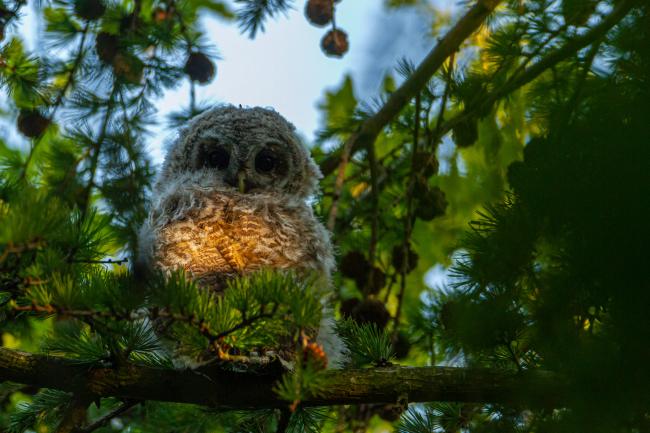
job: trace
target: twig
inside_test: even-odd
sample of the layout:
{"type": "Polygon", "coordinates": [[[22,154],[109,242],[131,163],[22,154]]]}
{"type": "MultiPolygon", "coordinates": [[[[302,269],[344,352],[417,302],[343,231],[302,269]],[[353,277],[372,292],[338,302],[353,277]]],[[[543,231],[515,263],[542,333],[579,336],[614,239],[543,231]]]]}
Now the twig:
{"type": "Polygon", "coordinates": [[[511,75],[509,79],[514,79],[523,72],[533,59],[535,59],[550,42],[568,27],[566,23],[554,31],[550,31],[546,39],[540,42],[538,46],[532,51],[526,55],[524,60],[511,75]]]}
{"type": "Polygon", "coordinates": [[[63,317],[90,318],[107,318],[119,320],[131,320],[137,318],[131,316],[128,314],[120,314],[114,311],[85,310],[75,309],[69,309],[58,306],[52,304],[40,305],[33,303],[29,305],[18,305],[12,299],[10,306],[14,311],[25,312],[44,313],[48,315],[57,314],[63,317]]]}
{"type": "Polygon", "coordinates": [[[195,94],[195,82],[194,80],[190,80],[190,115],[193,116],[196,110],[196,106],[195,99],[196,99],[195,94]]]}
{"type": "Polygon", "coordinates": [[[518,357],[514,351],[512,347],[512,342],[508,341],[509,342],[503,343],[506,345],[514,363],[515,363],[517,368],[520,372],[524,370],[520,362],[518,357]]]}
{"type": "Polygon", "coordinates": [[[332,199],[332,203],[328,217],[327,228],[333,232],[335,227],[339,201],[341,196],[343,185],[345,178],[345,173],[349,160],[351,150],[354,140],[354,133],[353,136],[349,137],[344,145],[340,163],[339,163],[337,176],[335,181],[334,194],[332,199]]]}
{"type": "Polygon", "coordinates": [[[374,141],[368,144],[368,159],[370,167],[371,187],[372,214],[371,225],[371,236],[369,248],[369,255],[368,260],[371,265],[369,279],[370,283],[368,284],[372,285],[374,281],[376,251],[378,238],[379,210],[379,183],[378,179],[379,175],[378,171],[379,171],[376,155],[376,151],[374,141]]]}
{"type": "Polygon", "coordinates": [[[601,45],[602,41],[597,41],[591,48],[585,57],[584,64],[573,94],[570,100],[568,101],[566,109],[567,113],[563,117],[564,127],[558,128],[563,130],[566,126],[570,124],[575,114],[587,76],[590,70],[596,55],[601,45]]]}
{"type": "Polygon", "coordinates": [[[500,88],[490,93],[480,102],[444,123],[440,132],[443,136],[455,126],[482,111],[510,93],[527,84],[544,72],[574,54],[581,49],[602,37],[615,25],[623,19],[636,4],[636,0],[623,0],[618,3],[610,14],[588,32],[569,41],[561,47],[556,49],[534,64],[529,67],[518,76],[513,77],[500,88]]]}
{"type": "Polygon", "coordinates": [[[69,309],[52,304],[40,305],[33,303],[29,305],[17,305],[14,299],[10,303],[11,310],[25,312],[44,313],[48,315],[57,314],[64,317],[86,318],[95,319],[136,320],[147,317],[152,320],[159,318],[169,319],[174,321],[187,323],[194,327],[213,344],[217,342],[221,339],[262,319],[271,318],[276,314],[280,304],[274,304],[270,312],[266,312],[262,311],[258,314],[244,319],[235,325],[228,329],[219,333],[213,333],[205,320],[198,318],[194,315],[186,315],[169,312],[155,308],[150,310],[145,314],[140,315],[129,312],[105,311],[95,310],[69,309]]]}
{"type": "Polygon", "coordinates": [[[281,410],[280,408],[280,415],[278,419],[278,423],[276,431],[276,433],[284,433],[287,431],[292,414],[290,410],[286,408],[282,408],[281,410]]]}
{"type": "Polygon", "coordinates": [[[0,263],[4,262],[10,254],[21,254],[24,252],[39,249],[45,246],[45,242],[37,239],[20,244],[13,244],[11,241],[7,243],[1,255],[0,253],[0,263]]]}
{"type": "Polygon", "coordinates": [[[396,312],[394,316],[393,331],[393,335],[396,336],[398,331],[401,312],[406,283],[406,274],[409,268],[409,246],[412,229],[412,210],[413,194],[415,183],[416,166],[418,157],[419,132],[421,104],[420,93],[415,97],[415,107],[413,137],[411,164],[406,195],[406,217],[404,223],[404,237],[402,245],[402,265],[400,271],[400,289],[398,293],[396,312]]]}
{"type": "Polygon", "coordinates": [[[126,400],[123,404],[113,411],[89,425],[81,429],[77,429],[76,433],[90,433],[105,425],[115,418],[126,412],[141,402],[137,400],[126,400]]]}
{"type": "Polygon", "coordinates": [[[70,262],[75,263],[97,264],[116,264],[120,265],[126,263],[128,263],[129,259],[125,258],[116,260],[110,259],[102,260],[73,260],[70,262]]]}
{"type": "Polygon", "coordinates": [[[119,87],[113,81],[112,89],[109,97],[105,115],[104,116],[98,137],[94,144],[94,152],[91,157],[90,176],[89,182],[86,188],[84,196],[85,200],[82,210],[82,216],[85,217],[90,207],[92,190],[95,183],[95,178],[103,141],[105,140],[107,133],[109,121],[112,114],[114,99],[119,87]]]}
{"type": "Polygon", "coordinates": [[[392,288],[396,280],[398,273],[399,272],[393,272],[395,273],[391,273],[389,283],[388,281],[386,292],[384,295],[383,302],[385,305],[388,301],[392,290],[392,288]]]}
{"type": "Polygon", "coordinates": [[[54,433],[78,433],[81,426],[85,423],[87,414],[87,408],[92,400],[88,395],[74,395],[63,415],[63,417],[54,433]]]}
{"type": "MultiPolygon", "coordinates": [[[[351,147],[351,155],[362,149],[368,148],[370,143],[373,143],[381,131],[408,103],[411,99],[425,87],[431,78],[451,54],[457,51],[460,44],[464,41],[482,25],[484,21],[502,0],[479,0],[467,12],[439,41],[436,45],[418,66],[410,77],[391,95],[383,106],[372,116],[367,119],[360,125],[351,147]]],[[[321,163],[321,170],[326,176],[335,170],[340,159],[339,152],[335,152],[321,163]]]]}
{"type": "MultiPolygon", "coordinates": [[[[513,77],[500,88],[487,94],[483,100],[443,123],[440,129],[440,135],[443,136],[455,126],[482,111],[484,107],[488,107],[509,94],[532,81],[545,71],[606,34],[616,24],[637,4],[639,0],[623,0],[614,7],[613,11],[598,24],[586,33],[576,37],[554,50],[543,58],[525,70],[517,77],[513,77]]],[[[337,156],[338,152],[335,152],[321,163],[321,171],[327,175],[336,167],[337,156]]],[[[373,126],[382,123],[378,116],[383,109],[364,123],[371,122],[373,126]]],[[[350,155],[353,155],[363,147],[361,142],[356,141],[352,147],[350,155]]],[[[442,41],[434,49],[427,59],[432,55],[433,51],[438,51],[442,41]]],[[[458,44],[454,50],[448,52],[447,56],[457,49],[458,44]]],[[[418,67],[418,71],[423,66],[424,62],[418,67]]],[[[379,132],[388,121],[378,129],[379,132]]],[[[458,22],[454,30],[462,23],[458,22]]],[[[450,32],[444,38],[449,38],[450,32]]],[[[437,66],[442,65],[443,59],[437,66]]]]}
{"type": "Polygon", "coordinates": [[[64,177],[58,186],[58,191],[63,193],[68,185],[71,179],[73,179],[77,168],[82,161],[89,156],[91,149],[87,148],[79,157],[75,159],[75,160],[66,171],[64,177]]]}
{"type": "Polygon", "coordinates": [[[142,7],[142,0],[134,0],[134,11],[133,9],[130,25],[130,30],[133,31],[137,28],[138,20],[142,7]]]}
{"type": "Polygon", "coordinates": [[[451,86],[452,74],[455,58],[455,53],[451,53],[453,54],[449,57],[449,66],[447,72],[447,79],[443,93],[441,103],[436,122],[436,127],[435,132],[432,136],[429,145],[433,154],[441,137],[440,130],[441,125],[444,120],[444,116],[447,102],[449,97],[450,91],[451,86]]]}
{"type": "MultiPolygon", "coordinates": [[[[52,110],[47,121],[52,122],[58,109],[62,103],[65,96],[65,94],[74,81],[74,76],[83,58],[84,47],[89,28],[89,24],[87,23],[82,31],[82,36],[79,47],[74,59],[73,64],[69,72],[65,83],[59,92],[56,99],[52,105],[52,110]]],[[[20,177],[21,180],[25,178],[28,168],[36,149],[37,145],[40,141],[35,141],[32,145],[26,159],[21,172],[20,177]]]]}
{"type": "Polygon", "coordinates": [[[273,309],[268,313],[263,313],[263,312],[241,321],[239,324],[235,325],[227,330],[220,333],[213,337],[216,341],[234,332],[252,324],[261,319],[266,318],[270,318],[274,316],[279,306],[278,304],[274,304],[273,309]]]}

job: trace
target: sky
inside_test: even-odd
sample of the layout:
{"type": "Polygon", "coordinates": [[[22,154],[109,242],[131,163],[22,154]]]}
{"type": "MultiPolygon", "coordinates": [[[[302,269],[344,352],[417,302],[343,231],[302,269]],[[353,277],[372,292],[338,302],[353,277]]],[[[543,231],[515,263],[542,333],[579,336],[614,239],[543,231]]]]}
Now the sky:
{"type": "MultiPolygon", "coordinates": [[[[361,66],[365,61],[365,51],[374,27],[359,23],[370,22],[381,12],[381,2],[372,0],[348,0],[340,3],[337,9],[337,25],[349,34],[350,51],[341,59],[327,57],[320,51],[320,40],[327,30],[310,25],[304,17],[300,1],[287,16],[281,15],[267,22],[264,32],[252,39],[241,33],[236,23],[208,16],[202,23],[210,42],[215,46],[221,59],[217,61],[217,75],[212,82],[204,86],[196,86],[197,101],[204,100],[239,105],[272,107],[292,122],[307,140],[312,137],[319,124],[317,106],[323,95],[324,89],[334,87],[341,82],[346,73],[359,74],[361,66]]],[[[180,87],[168,92],[157,106],[161,116],[188,105],[189,83],[186,79],[180,87]]],[[[164,141],[174,138],[173,132],[169,131],[162,136],[158,133],[152,141],[150,149],[156,162],[160,162],[164,151],[164,141]]]]}
{"type": "MultiPolygon", "coordinates": [[[[318,106],[326,90],[338,87],[348,73],[353,77],[357,99],[367,102],[379,94],[381,82],[386,73],[392,73],[399,60],[404,57],[417,63],[432,46],[428,20],[417,8],[385,9],[382,0],[344,0],[336,5],[337,27],[347,32],[350,45],[348,53],[342,58],[325,57],[320,48],[320,40],[329,29],[312,26],[304,16],[304,0],[296,0],[291,11],[266,22],[265,30],[252,39],[241,32],[235,21],[226,21],[213,15],[206,15],[200,22],[207,37],[207,44],[218,56],[216,78],[206,86],[196,85],[197,102],[227,103],[236,105],[272,107],[293,123],[307,143],[311,142],[321,123],[318,106]]],[[[158,165],[162,163],[167,145],[176,137],[176,131],[166,129],[164,120],[167,114],[189,105],[189,80],[183,79],[177,88],[167,90],[162,98],[154,102],[158,110],[159,125],[152,128],[147,147],[154,163],[158,165]]],[[[43,29],[34,12],[34,2],[29,2],[17,31],[26,39],[28,48],[38,53],[44,48],[36,42],[43,29]]],[[[26,146],[26,141],[15,133],[11,141],[26,146]]],[[[228,0],[234,10],[238,7],[232,0],[228,0]]]]}
{"type": "MultiPolygon", "coordinates": [[[[312,26],[304,17],[304,1],[295,1],[295,9],[268,21],[263,32],[252,39],[241,33],[236,23],[208,16],[202,23],[210,43],[215,46],[221,60],[217,61],[217,76],[206,86],[196,86],[197,101],[206,101],[239,105],[272,107],[293,123],[308,143],[321,123],[317,107],[327,89],[336,88],[348,73],[354,77],[357,96],[363,100],[377,95],[382,76],[393,68],[403,54],[418,61],[431,42],[420,36],[427,33],[420,18],[418,26],[411,23],[419,20],[413,11],[384,11],[382,0],[346,0],[339,3],[336,9],[337,27],[349,33],[350,51],[342,58],[326,57],[320,49],[320,41],[327,29],[312,26]],[[419,33],[415,42],[408,34],[419,33]]],[[[189,82],[185,80],[178,88],[167,92],[158,105],[160,118],[182,106],[187,107],[189,98],[189,82]]],[[[157,130],[148,147],[155,163],[162,162],[165,146],[175,136],[173,131],[157,130]]]]}

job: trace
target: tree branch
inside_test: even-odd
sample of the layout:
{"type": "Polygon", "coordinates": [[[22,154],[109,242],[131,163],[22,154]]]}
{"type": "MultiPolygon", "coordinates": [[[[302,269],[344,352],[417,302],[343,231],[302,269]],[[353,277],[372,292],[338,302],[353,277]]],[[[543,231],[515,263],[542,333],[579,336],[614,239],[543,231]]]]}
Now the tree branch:
{"type": "Polygon", "coordinates": [[[77,433],[91,433],[96,430],[106,425],[113,419],[117,417],[130,410],[130,409],[141,402],[138,401],[130,400],[125,402],[120,406],[116,409],[89,425],[83,428],[79,429],[77,433]]]}
{"type": "MultiPolygon", "coordinates": [[[[78,50],[74,58],[72,66],[69,71],[64,85],[59,91],[57,96],[54,102],[51,106],[51,111],[49,115],[49,122],[52,122],[58,109],[61,105],[65,97],[66,93],[75,80],[75,75],[83,59],[86,38],[89,31],[89,24],[86,24],[82,31],[82,35],[78,50]]],[[[35,141],[31,147],[21,171],[20,178],[24,179],[37,146],[40,141],[35,141]]]]}
{"type": "MultiPolygon", "coordinates": [[[[568,41],[562,46],[552,51],[543,58],[522,72],[499,88],[486,95],[481,101],[445,122],[441,126],[438,130],[439,137],[443,136],[459,123],[472,116],[530,82],[546,71],[603,36],[614,26],[623,19],[638,2],[638,0],[623,0],[617,4],[610,14],[589,31],[568,41]]],[[[466,20],[480,4],[473,7],[440,42],[416,70],[412,77],[403,84],[391,97],[384,107],[376,114],[362,124],[360,131],[369,130],[375,132],[370,139],[374,140],[384,126],[388,124],[392,118],[387,118],[383,115],[388,114],[388,108],[397,108],[397,103],[391,103],[398,93],[401,95],[407,90],[403,90],[424,67],[427,61],[438,51],[442,51],[441,46],[460,25],[468,25],[466,20]]],[[[336,168],[339,152],[335,152],[321,162],[321,170],[324,175],[328,175],[336,168]]],[[[358,139],[352,144],[350,157],[363,148],[365,141],[358,139]]],[[[399,97],[404,103],[395,111],[391,111],[393,117],[399,113],[408,100],[403,100],[399,97]]],[[[424,82],[423,86],[442,64],[444,57],[424,82]]],[[[446,54],[445,58],[455,51],[446,54]]],[[[465,37],[469,36],[470,32],[465,37]]]]}
{"type": "Polygon", "coordinates": [[[73,397],[63,415],[63,417],[59,424],[55,433],[77,433],[79,428],[85,423],[87,415],[87,409],[91,401],[87,394],[83,396],[75,396],[73,397]]]}
{"type": "MultiPolygon", "coordinates": [[[[460,44],[464,41],[481,26],[490,13],[494,10],[501,0],[479,0],[447,33],[430,52],[411,75],[395,92],[391,94],[387,102],[376,113],[361,124],[358,130],[351,138],[353,140],[350,148],[352,155],[363,148],[367,148],[369,143],[373,143],[381,131],[408,103],[429,81],[447,58],[457,51],[460,44]]],[[[326,176],[337,168],[340,158],[336,152],[321,162],[321,170],[326,176]]]]}
{"type": "MultiPolygon", "coordinates": [[[[72,392],[79,395],[186,403],[232,409],[285,408],[289,403],[279,399],[274,390],[281,373],[271,370],[262,373],[229,371],[217,366],[207,366],[196,369],[161,369],[129,364],[120,368],[92,367],[67,359],[27,353],[0,347],[0,381],[8,381],[72,392]]],[[[533,371],[518,373],[476,369],[443,367],[409,367],[391,366],[383,368],[326,371],[328,386],[319,396],[301,400],[302,406],[321,406],[368,403],[394,403],[402,395],[406,395],[409,402],[451,401],[460,402],[491,402],[512,403],[551,407],[562,403],[565,383],[549,372],[533,371]]]]}
{"type": "Polygon", "coordinates": [[[332,232],[334,231],[335,227],[339,201],[342,193],[343,185],[345,178],[345,171],[348,164],[352,145],[354,142],[354,136],[347,140],[343,147],[342,153],[338,167],[338,173],[335,182],[334,193],[332,199],[332,203],[328,217],[327,228],[332,232]]]}
{"type": "Polygon", "coordinates": [[[625,17],[636,4],[636,0],[623,0],[615,6],[612,12],[588,32],[569,41],[562,46],[552,51],[540,60],[527,68],[507,82],[501,87],[488,94],[476,105],[468,108],[463,112],[443,123],[439,133],[441,137],[448,132],[456,125],[488,107],[509,94],[532,81],[545,71],[555,66],[581,49],[593,43],[605,35],[608,31],[625,17]]]}
{"type": "Polygon", "coordinates": [[[84,191],[84,205],[82,208],[82,216],[85,217],[91,206],[91,199],[93,187],[95,186],[95,179],[103,143],[107,135],[109,122],[111,117],[116,95],[118,91],[118,87],[114,81],[112,85],[112,89],[107,103],[106,110],[99,132],[98,137],[93,146],[94,153],[92,155],[89,169],[90,177],[88,184],[84,191]]]}

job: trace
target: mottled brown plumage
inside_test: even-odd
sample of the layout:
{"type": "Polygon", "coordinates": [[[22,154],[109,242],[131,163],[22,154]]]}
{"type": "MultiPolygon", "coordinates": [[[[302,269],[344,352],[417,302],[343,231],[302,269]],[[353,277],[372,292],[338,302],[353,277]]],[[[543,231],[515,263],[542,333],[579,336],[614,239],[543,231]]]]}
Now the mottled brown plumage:
{"type": "Polygon", "coordinates": [[[184,268],[203,285],[217,291],[223,290],[223,280],[264,268],[294,269],[299,274],[318,272],[327,284],[334,263],[329,234],[314,215],[307,201],[315,192],[320,173],[308,152],[297,137],[292,125],[274,111],[260,108],[237,108],[229,106],[212,109],[192,120],[170,149],[155,187],[153,208],[140,234],[140,261],[150,268],[166,270],[184,268]]]}

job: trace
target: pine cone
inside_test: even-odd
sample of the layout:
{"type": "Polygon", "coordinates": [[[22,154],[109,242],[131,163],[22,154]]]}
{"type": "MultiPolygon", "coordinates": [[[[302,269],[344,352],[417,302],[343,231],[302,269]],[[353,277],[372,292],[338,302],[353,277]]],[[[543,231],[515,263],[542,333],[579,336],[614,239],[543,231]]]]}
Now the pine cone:
{"type": "Polygon", "coordinates": [[[97,20],[105,13],[106,7],[102,0],[74,0],[74,10],[77,16],[83,19],[90,21],[97,20]]]}
{"type": "Polygon", "coordinates": [[[423,177],[427,179],[434,175],[438,173],[439,167],[439,163],[434,153],[426,152],[422,151],[417,153],[415,160],[415,171],[423,177]]]}
{"type": "Polygon", "coordinates": [[[335,29],[330,31],[325,35],[321,41],[321,47],[324,53],[329,56],[336,57],[341,57],[348,51],[349,47],[348,39],[347,35],[343,30],[335,29]]]}
{"type": "Polygon", "coordinates": [[[444,192],[438,187],[434,187],[425,195],[418,198],[417,207],[415,210],[415,216],[424,221],[429,221],[446,213],[446,209],[448,205],[444,192]]]}
{"type": "Polygon", "coordinates": [[[114,73],[128,82],[132,84],[140,84],[142,80],[144,71],[144,64],[137,56],[121,53],[117,53],[112,62],[114,73]]]}
{"type": "Polygon", "coordinates": [[[115,35],[110,34],[105,32],[101,32],[97,34],[96,39],[95,49],[98,56],[101,61],[106,64],[112,64],[113,60],[117,54],[119,50],[119,38],[115,35]]]}
{"type": "Polygon", "coordinates": [[[342,301],[339,308],[340,313],[343,318],[352,318],[354,310],[361,302],[358,298],[351,298],[342,301]]]}
{"type": "Polygon", "coordinates": [[[401,360],[407,357],[411,347],[411,344],[407,336],[404,332],[400,331],[393,339],[392,346],[396,359],[401,360]]]}
{"type": "Polygon", "coordinates": [[[17,128],[22,134],[29,138],[36,138],[42,135],[50,124],[50,120],[42,115],[41,113],[35,110],[21,110],[17,119],[17,128]]]}
{"type": "Polygon", "coordinates": [[[310,0],[306,3],[305,14],[309,22],[314,25],[321,27],[326,25],[331,22],[334,14],[333,4],[332,0],[310,0]]]}
{"type": "Polygon", "coordinates": [[[378,410],[378,416],[382,419],[389,422],[395,422],[399,420],[403,412],[402,406],[395,404],[389,404],[381,406],[378,410]]]}
{"type": "MultiPolygon", "coordinates": [[[[398,245],[393,248],[392,253],[392,264],[395,270],[401,271],[404,264],[404,249],[402,245],[398,245]]],[[[415,269],[416,269],[418,263],[419,257],[416,252],[411,249],[409,244],[408,249],[408,266],[405,273],[409,273],[415,269]]]]}
{"type": "Polygon", "coordinates": [[[468,147],[472,145],[477,141],[478,137],[478,119],[471,117],[462,121],[453,128],[452,131],[454,141],[459,148],[464,148],[468,147]]]}
{"type": "Polygon", "coordinates": [[[366,278],[370,270],[371,266],[367,259],[365,258],[364,254],[358,251],[351,251],[342,258],[340,262],[339,268],[342,274],[346,277],[357,280],[366,278]]]}
{"type": "Polygon", "coordinates": [[[391,317],[382,301],[370,299],[366,299],[359,303],[353,310],[352,317],[357,323],[364,324],[375,324],[379,329],[383,329],[388,323],[391,317]]]}
{"type": "Polygon", "coordinates": [[[143,23],[141,18],[133,13],[130,13],[121,17],[119,27],[120,34],[126,33],[138,29],[143,23]]]}
{"type": "Polygon", "coordinates": [[[185,73],[189,76],[191,80],[199,82],[201,84],[205,84],[209,82],[214,78],[215,72],[215,66],[211,60],[204,54],[200,52],[191,52],[189,55],[184,68],[185,73]]]}

